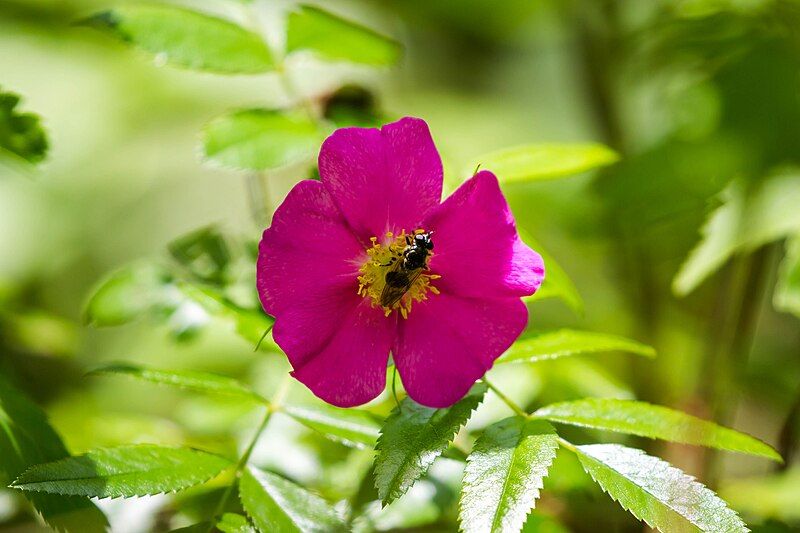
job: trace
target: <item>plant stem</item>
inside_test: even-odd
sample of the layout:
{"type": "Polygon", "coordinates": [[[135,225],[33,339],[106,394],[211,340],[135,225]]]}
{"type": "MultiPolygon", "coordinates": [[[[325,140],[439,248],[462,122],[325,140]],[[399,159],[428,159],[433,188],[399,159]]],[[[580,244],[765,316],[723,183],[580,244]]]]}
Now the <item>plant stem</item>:
{"type": "Polygon", "coordinates": [[[525,418],[530,418],[530,415],[524,411],[521,407],[503,393],[496,387],[491,383],[484,377],[483,382],[513,411],[518,415],[525,418]]]}
{"type": "Polygon", "coordinates": [[[264,416],[247,447],[237,462],[234,473],[234,479],[226,488],[211,518],[212,522],[209,527],[208,532],[212,530],[217,520],[223,512],[233,492],[235,486],[250,458],[261,435],[266,428],[273,413],[280,409],[284,397],[288,389],[289,381],[289,374],[286,374],[266,409],[264,416]]]}

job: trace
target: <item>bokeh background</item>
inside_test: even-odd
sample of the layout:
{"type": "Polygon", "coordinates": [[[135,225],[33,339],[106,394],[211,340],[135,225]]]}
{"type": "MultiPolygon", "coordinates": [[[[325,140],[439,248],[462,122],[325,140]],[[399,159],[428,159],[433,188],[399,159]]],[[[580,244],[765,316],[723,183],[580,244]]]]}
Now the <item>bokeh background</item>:
{"type": "MultiPolygon", "coordinates": [[[[531,303],[531,330],[570,327],[625,335],[656,347],[657,360],[634,360],[614,354],[498,374],[497,380],[528,405],[586,396],[635,397],[685,410],[757,436],[784,451],[787,465],[778,468],[761,460],[645,441],[638,443],[718,489],[754,528],[764,531],[800,531],[800,470],[793,467],[800,430],[800,323],[789,305],[774,305],[773,296],[786,260],[786,240],[800,234],[798,185],[800,145],[800,2],[785,0],[387,0],[380,2],[331,0],[324,7],[395,37],[407,48],[399,66],[387,70],[294,61],[290,73],[303,96],[316,103],[346,82],[370,91],[384,116],[414,115],[428,120],[452,184],[469,173],[468,164],[482,153],[521,143],[598,141],[620,153],[620,163],[598,172],[559,180],[508,184],[504,188],[518,221],[570,275],[582,300],[548,299],[531,303]],[[715,231],[731,235],[693,284],[674,281],[701,238],[706,219],[730,197],[734,180],[742,202],[778,221],[778,227],[750,240],[738,238],[750,223],[723,219],[715,231]],[[762,193],[777,177],[783,180],[771,194],[762,193]]],[[[150,318],[107,330],[89,327],[82,322],[88,296],[108,273],[131,263],[167,261],[167,245],[186,233],[211,224],[245,244],[259,237],[269,214],[253,209],[253,194],[276,205],[307,169],[297,166],[269,175],[254,194],[251,176],[203,163],[198,134],[209,120],[233,108],[282,105],[292,100],[275,76],[215,76],[163,66],[73,22],[110,4],[103,0],[0,0],[0,85],[23,96],[23,107],[42,116],[51,147],[47,160],[35,169],[0,162],[0,370],[44,408],[72,452],[131,441],[196,444],[228,451],[257,421],[244,407],[117,379],[86,378],[84,372],[104,362],[123,360],[164,367],[209,370],[241,378],[268,392],[287,368],[281,359],[236,334],[229,322],[190,308],[182,317],[191,327],[150,318]]],[[[369,454],[321,441],[288,420],[279,419],[258,446],[257,459],[330,495],[352,491],[369,465],[369,454]]],[[[616,507],[568,458],[561,458],[545,485],[541,519],[528,520],[529,531],[640,531],[642,526],[616,507]]],[[[452,531],[459,469],[445,462],[372,526],[381,530],[452,531]]],[[[117,531],[159,530],[172,515],[167,496],[101,503],[117,531]]],[[[9,490],[0,491],[0,530],[26,531],[38,529],[24,503],[9,490]]],[[[289,2],[257,1],[259,27],[269,36],[280,34],[281,12],[289,2]]],[[[242,14],[227,1],[188,2],[190,6],[238,19],[242,14]]],[[[201,510],[210,489],[186,495],[201,510]]],[[[483,420],[503,407],[488,402],[483,420]]],[[[243,284],[253,265],[243,260],[243,284]]]]}

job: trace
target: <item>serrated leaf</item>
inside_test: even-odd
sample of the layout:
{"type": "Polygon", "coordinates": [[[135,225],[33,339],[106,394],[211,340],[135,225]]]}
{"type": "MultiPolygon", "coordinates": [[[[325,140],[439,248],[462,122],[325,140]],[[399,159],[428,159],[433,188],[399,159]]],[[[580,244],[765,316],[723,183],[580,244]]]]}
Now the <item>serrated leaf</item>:
{"type": "Polygon", "coordinates": [[[355,409],[342,409],[326,405],[320,404],[311,406],[285,406],[280,410],[295,419],[295,420],[335,441],[357,448],[371,448],[375,446],[380,432],[381,423],[368,412],[355,409]]]}
{"type": "Polygon", "coordinates": [[[542,248],[538,241],[527,232],[520,228],[519,233],[523,241],[534,250],[540,254],[544,262],[546,270],[546,275],[539,289],[533,295],[523,298],[524,301],[535,301],[555,297],[560,299],[575,313],[579,315],[583,314],[584,303],[572,280],[554,258],[542,248]]]}
{"type": "Polygon", "coordinates": [[[386,506],[401,496],[424,474],[436,458],[446,450],[458,431],[469,419],[473,411],[481,402],[487,390],[486,384],[480,383],[474,386],[464,398],[449,408],[435,409],[422,406],[407,397],[393,411],[384,424],[376,447],[375,470],[375,483],[380,498],[386,506]]]}
{"type": "Polygon", "coordinates": [[[227,74],[249,74],[265,72],[273,69],[274,65],[270,51],[260,36],[229,21],[199,12],[173,6],[150,4],[129,4],[96,14],[80,23],[101,30],[115,38],[153,55],[158,63],[166,63],[198,70],[227,74]]]}
{"type": "Polygon", "coordinates": [[[779,277],[774,291],[773,304],[777,310],[793,313],[800,318],[800,233],[799,233],[787,241],[786,246],[786,254],[781,263],[779,277]]]}
{"type": "Polygon", "coordinates": [[[318,532],[323,533],[345,530],[344,523],[327,501],[290,481],[275,474],[251,467],[248,467],[243,473],[240,481],[239,490],[241,502],[245,510],[259,530],[263,532],[302,533],[318,532]]]}
{"type": "Polygon", "coordinates": [[[247,518],[239,514],[231,513],[225,513],[216,524],[217,529],[224,533],[256,533],[256,529],[248,522],[247,518]]]}
{"type": "Polygon", "coordinates": [[[500,421],[488,427],[476,442],[465,469],[459,516],[462,531],[466,533],[520,531],[528,514],[533,507],[558,448],[558,437],[553,427],[547,422],[512,417],[500,421]]]}
{"type": "Polygon", "coordinates": [[[12,487],[26,491],[45,492],[66,495],[78,495],[101,498],[144,496],[177,491],[206,482],[232,465],[227,459],[210,453],[188,448],[176,448],[154,445],[130,445],[111,448],[95,449],[84,454],[30,467],[12,483],[12,487]]]}
{"type": "Polygon", "coordinates": [[[529,144],[502,149],[480,156],[468,165],[468,171],[472,172],[478,164],[484,169],[492,171],[501,183],[548,180],[565,177],[608,165],[618,161],[619,157],[614,151],[604,145],[593,143],[581,144],[529,144]]]}
{"type": "Polygon", "coordinates": [[[287,24],[287,52],[293,52],[307,50],[325,60],[344,61],[379,66],[391,65],[398,61],[402,50],[399,43],[370,29],[339,17],[315,7],[304,5],[289,14],[287,24]]]}
{"type": "MultiPolygon", "coordinates": [[[[61,439],[48,422],[43,411],[8,383],[4,377],[0,376],[0,482],[5,486],[32,465],[62,458],[69,455],[61,439]]],[[[91,501],[82,497],[32,493],[25,493],[27,497],[48,525],[57,531],[88,533],[101,533],[106,531],[108,523],[104,515],[91,501]]]]}
{"type": "Polygon", "coordinates": [[[257,170],[275,169],[311,158],[315,155],[326,133],[307,114],[299,112],[286,112],[263,109],[248,109],[221,116],[211,122],[204,128],[202,140],[205,154],[208,159],[223,166],[236,169],[257,170]]]}
{"type": "Polygon", "coordinates": [[[33,164],[41,162],[45,158],[48,147],[48,141],[39,117],[33,113],[21,112],[16,108],[21,100],[17,94],[3,91],[0,87],[0,152],[5,151],[33,164]]]}
{"type": "Polygon", "coordinates": [[[188,370],[165,370],[150,368],[127,364],[111,364],[91,371],[88,375],[123,375],[154,383],[206,393],[232,396],[244,400],[265,404],[266,400],[235,379],[215,374],[188,370]]]}
{"type": "Polygon", "coordinates": [[[800,179],[800,172],[796,169],[784,169],[759,182],[755,189],[740,181],[733,181],[720,195],[721,205],[711,213],[701,230],[701,241],[690,253],[674,279],[672,287],[675,294],[682,296],[690,293],[703,281],[722,266],[734,253],[747,252],[767,243],[800,232],[800,179]]]}
{"type": "Polygon", "coordinates": [[[533,415],[555,422],[629,434],[687,444],[697,445],[760,456],[782,462],[781,457],[772,447],[753,437],[699,418],[668,408],[634,400],[590,398],[581,400],[552,404],[539,409],[533,415]]]}
{"type": "Polygon", "coordinates": [[[732,533],[749,531],[743,521],[717,495],[690,476],[660,459],[650,456],[639,450],[613,444],[575,446],[573,450],[587,472],[612,498],[639,519],[665,533],[697,530],[714,533],[732,533]]]}
{"type": "Polygon", "coordinates": [[[510,363],[529,363],[569,356],[585,354],[619,351],[647,357],[655,357],[655,350],[647,345],[616,335],[584,331],[563,329],[522,338],[517,341],[497,360],[495,364],[510,363]]]}

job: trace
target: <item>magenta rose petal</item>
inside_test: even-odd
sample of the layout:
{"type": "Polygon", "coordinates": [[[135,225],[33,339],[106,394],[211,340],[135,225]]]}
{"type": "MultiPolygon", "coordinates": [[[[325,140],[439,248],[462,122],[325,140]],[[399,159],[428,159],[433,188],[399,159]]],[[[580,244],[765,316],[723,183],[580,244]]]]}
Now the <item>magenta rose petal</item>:
{"type": "Polygon", "coordinates": [[[405,118],[380,128],[345,128],[337,130],[323,143],[319,157],[319,169],[322,182],[329,191],[357,236],[365,243],[372,237],[383,238],[387,231],[414,230],[427,212],[437,205],[441,198],[443,175],[442,164],[426,123],[420,119],[405,118]]]}
{"type": "Polygon", "coordinates": [[[293,375],[308,387],[316,396],[333,405],[340,407],[350,407],[363,404],[377,397],[385,388],[388,353],[396,331],[396,317],[386,318],[381,310],[370,305],[359,297],[360,303],[345,315],[340,311],[339,315],[331,318],[340,326],[320,349],[300,360],[289,357],[294,369],[293,375]]]}
{"type": "Polygon", "coordinates": [[[423,224],[426,229],[434,231],[435,252],[430,261],[431,270],[442,276],[435,285],[443,292],[473,297],[520,297],[532,294],[538,289],[544,277],[544,264],[541,256],[532,250],[519,239],[513,216],[499,186],[497,179],[491,172],[481,171],[464,183],[426,218],[423,224]]]}
{"type": "Polygon", "coordinates": [[[447,407],[462,398],[476,381],[491,367],[493,363],[514,341],[526,327],[528,315],[526,307],[519,298],[485,299],[473,299],[441,293],[415,305],[407,319],[398,321],[398,334],[393,351],[393,356],[405,388],[411,398],[418,403],[430,407],[447,407]]]}

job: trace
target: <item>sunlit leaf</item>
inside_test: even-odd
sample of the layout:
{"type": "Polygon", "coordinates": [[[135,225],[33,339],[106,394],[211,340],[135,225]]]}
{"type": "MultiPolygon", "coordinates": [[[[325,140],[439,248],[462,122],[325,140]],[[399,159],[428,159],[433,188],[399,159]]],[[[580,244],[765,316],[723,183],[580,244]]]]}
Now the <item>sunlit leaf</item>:
{"type": "Polygon", "coordinates": [[[173,6],[152,4],[127,4],[91,16],[80,23],[99,29],[121,41],[154,55],[157,63],[167,63],[198,70],[229,74],[243,73],[248,74],[270,71],[274,65],[269,49],[260,36],[229,21],[198,12],[173,6]]]}
{"type": "Polygon", "coordinates": [[[264,399],[236,380],[228,377],[210,373],[187,370],[163,370],[126,364],[113,364],[95,369],[88,375],[124,375],[149,382],[201,392],[235,397],[239,399],[255,402],[264,403],[264,399]]]}
{"type": "MultiPolygon", "coordinates": [[[[66,457],[68,453],[61,439],[55,432],[40,409],[0,376],[0,483],[7,485],[28,468],[33,465],[66,457]]],[[[51,527],[58,531],[97,533],[105,532],[109,524],[103,514],[91,501],[82,497],[32,493],[26,493],[26,497],[30,500],[36,510],[51,527]]]]}
{"type": "Polygon", "coordinates": [[[533,507],[558,447],[558,436],[548,422],[527,420],[520,417],[511,417],[489,426],[479,438],[467,460],[460,504],[460,524],[464,533],[519,531],[533,507]]]}
{"type": "Polygon", "coordinates": [[[574,284],[567,274],[551,255],[544,250],[538,242],[526,231],[519,229],[520,236],[525,243],[541,255],[545,265],[545,278],[537,292],[530,296],[523,299],[527,301],[535,301],[555,297],[561,299],[576,314],[582,314],[584,305],[583,301],[574,284]]]}
{"type": "Polygon", "coordinates": [[[287,52],[306,50],[310,51],[324,60],[343,61],[379,66],[391,65],[399,60],[402,51],[399,43],[370,29],[311,6],[302,6],[289,14],[287,25],[287,52]]]}
{"type": "Polygon", "coordinates": [[[693,291],[701,282],[718,269],[735,253],[748,252],[762,245],[800,232],[800,180],[800,174],[794,169],[784,169],[750,187],[740,181],[734,181],[724,190],[720,197],[722,204],[710,214],[701,231],[701,240],[691,252],[673,280],[673,291],[679,295],[685,295],[693,291]]]}
{"type": "Polygon", "coordinates": [[[637,401],[629,400],[591,398],[548,405],[536,411],[533,415],[555,422],[623,433],[687,444],[698,445],[755,455],[781,461],[780,455],[770,446],[753,437],[699,418],[668,408],[637,401]]]}
{"type": "Polygon", "coordinates": [[[248,522],[247,518],[239,514],[231,513],[225,513],[216,524],[216,528],[220,530],[223,533],[256,533],[256,529],[248,522]]]}
{"type": "Polygon", "coordinates": [[[773,298],[773,303],[776,309],[787,312],[791,312],[800,318],[800,233],[787,241],[786,248],[786,254],[783,259],[780,267],[780,271],[773,298]]]}
{"type": "Polygon", "coordinates": [[[547,180],[570,176],[614,163],[620,158],[614,151],[601,144],[588,143],[584,144],[534,144],[510,147],[479,156],[467,166],[470,173],[478,165],[496,175],[501,183],[547,180]]]}
{"type": "Polygon", "coordinates": [[[343,522],[331,506],[325,500],[290,481],[272,473],[249,467],[243,472],[239,487],[240,499],[245,510],[259,530],[263,532],[301,533],[312,532],[326,533],[346,530],[343,522]]]}
{"type": "Polygon", "coordinates": [[[170,289],[171,277],[164,269],[148,264],[136,264],[127,266],[112,273],[98,285],[88,300],[84,312],[85,322],[98,327],[115,326],[130,322],[157,308],[170,309],[178,304],[177,291],[170,289]]]}
{"type": "Polygon", "coordinates": [[[96,449],[81,455],[30,467],[12,483],[12,487],[27,491],[44,492],[67,495],[78,495],[101,498],[130,497],[173,492],[206,482],[232,465],[227,459],[216,455],[188,448],[175,448],[153,445],[130,445],[112,448],[96,449]]]}
{"type": "Polygon", "coordinates": [[[655,352],[653,348],[629,339],[615,335],[584,331],[563,329],[524,337],[515,342],[508,351],[497,360],[495,364],[508,363],[529,363],[569,356],[618,351],[648,357],[655,357],[655,352]]]}
{"type": "Polygon", "coordinates": [[[715,533],[732,533],[749,531],[742,520],[718,496],[686,474],[662,460],[645,454],[640,450],[612,444],[597,444],[572,447],[584,468],[603,489],[624,508],[639,519],[665,533],[700,530],[715,533]]]}
{"type": "Polygon", "coordinates": [[[0,87],[0,152],[5,151],[23,159],[30,163],[39,163],[45,158],[48,147],[47,137],[41,125],[40,117],[32,113],[21,112],[16,108],[20,101],[20,97],[12,92],[4,92],[0,87]]]}
{"type": "Polygon", "coordinates": [[[312,158],[316,153],[326,133],[307,114],[300,112],[285,112],[262,109],[247,109],[224,115],[210,122],[203,131],[203,144],[206,157],[210,160],[221,165],[236,169],[259,170],[274,169],[312,158]]]}
{"type": "Polygon", "coordinates": [[[281,410],[302,424],[321,433],[331,439],[356,448],[374,447],[379,435],[381,424],[368,412],[355,409],[342,409],[324,404],[302,406],[284,406],[281,410]]]}
{"type": "Polygon", "coordinates": [[[399,407],[395,408],[383,426],[376,448],[377,454],[375,460],[375,483],[380,498],[384,504],[388,504],[403,495],[427,470],[436,458],[446,450],[461,426],[468,421],[474,409],[480,404],[487,390],[485,384],[476,384],[464,398],[449,408],[437,409],[421,406],[408,397],[402,400],[399,407]]]}

